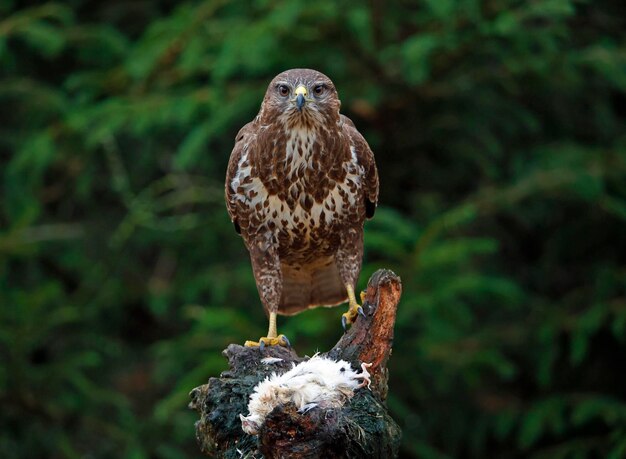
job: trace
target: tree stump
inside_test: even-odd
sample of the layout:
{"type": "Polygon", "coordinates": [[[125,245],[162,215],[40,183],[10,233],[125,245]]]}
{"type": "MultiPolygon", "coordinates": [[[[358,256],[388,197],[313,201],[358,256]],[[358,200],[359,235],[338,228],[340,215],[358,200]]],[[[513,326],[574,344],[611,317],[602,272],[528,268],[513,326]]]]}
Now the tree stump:
{"type": "Polygon", "coordinates": [[[357,370],[362,362],[370,363],[371,386],[360,388],[341,408],[315,409],[300,414],[292,403],[275,408],[267,417],[258,434],[253,436],[243,432],[239,415],[248,413],[249,398],[255,386],[272,373],[284,373],[303,360],[291,349],[275,346],[262,349],[231,344],[223,353],[229,362],[230,369],[222,373],[219,378],[211,378],[208,383],[192,390],[190,407],[199,413],[201,419],[196,422],[196,436],[203,454],[221,458],[394,458],[398,453],[401,431],[386,409],[388,373],[386,365],[392,350],[393,336],[397,305],[401,295],[401,283],[399,277],[389,270],[379,270],[370,277],[363,306],[365,317],[360,316],[334,347],[324,355],[336,360],[346,360],[357,370]],[[273,357],[273,363],[262,362],[266,357],[273,357]]]}

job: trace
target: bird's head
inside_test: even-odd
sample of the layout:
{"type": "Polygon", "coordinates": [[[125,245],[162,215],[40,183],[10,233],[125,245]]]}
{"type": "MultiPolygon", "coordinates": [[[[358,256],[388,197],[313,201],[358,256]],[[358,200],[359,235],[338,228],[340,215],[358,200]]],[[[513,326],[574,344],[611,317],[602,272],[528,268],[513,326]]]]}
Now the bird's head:
{"type": "Polygon", "coordinates": [[[262,418],[257,414],[251,414],[247,417],[240,413],[240,419],[242,423],[242,429],[246,434],[254,435],[258,434],[261,424],[262,418]]]}
{"type": "Polygon", "coordinates": [[[327,76],[317,71],[309,69],[291,69],[276,76],[269,85],[262,106],[260,116],[268,120],[277,120],[291,127],[313,125],[319,123],[336,123],[339,117],[340,102],[334,84],[327,76]]]}

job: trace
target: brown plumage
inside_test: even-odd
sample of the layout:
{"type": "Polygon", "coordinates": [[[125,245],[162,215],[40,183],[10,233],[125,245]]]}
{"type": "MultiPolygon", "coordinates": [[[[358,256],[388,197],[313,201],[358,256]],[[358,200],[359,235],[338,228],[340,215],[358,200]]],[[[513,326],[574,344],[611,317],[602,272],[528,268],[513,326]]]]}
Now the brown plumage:
{"type": "Polygon", "coordinates": [[[340,104],[335,87],[329,78],[317,71],[306,69],[291,69],[276,76],[269,85],[258,115],[239,131],[229,162],[225,186],[227,209],[236,229],[242,236],[251,256],[253,270],[262,303],[270,316],[270,335],[276,335],[271,323],[277,313],[291,315],[311,307],[335,305],[350,299],[351,307],[355,306],[353,291],[361,268],[363,248],[363,222],[374,214],[378,194],[378,178],[373,153],[350,119],[339,113],[340,104]]]}

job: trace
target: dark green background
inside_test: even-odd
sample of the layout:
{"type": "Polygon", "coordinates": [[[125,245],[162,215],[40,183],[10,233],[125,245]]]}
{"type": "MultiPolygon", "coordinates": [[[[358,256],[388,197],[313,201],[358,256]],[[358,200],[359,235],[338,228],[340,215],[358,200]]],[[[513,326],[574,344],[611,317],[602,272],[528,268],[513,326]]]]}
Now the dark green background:
{"type": "MultiPolygon", "coordinates": [[[[417,2],[256,1],[73,1],[54,3],[0,1],[0,458],[200,458],[194,442],[195,413],[187,410],[188,392],[225,368],[221,349],[265,333],[266,326],[244,245],[229,223],[222,197],[225,169],[236,131],[256,114],[267,84],[275,74],[292,67],[313,67],[332,77],[340,93],[344,113],[351,117],[375,151],[381,180],[380,206],[374,220],[366,224],[366,253],[360,288],[377,267],[393,268],[405,282],[391,365],[389,407],[404,431],[402,456],[426,458],[620,458],[626,456],[626,5],[625,1],[514,0],[425,0],[417,2]]],[[[327,349],[341,336],[341,308],[308,312],[278,322],[301,355],[327,349]]]]}

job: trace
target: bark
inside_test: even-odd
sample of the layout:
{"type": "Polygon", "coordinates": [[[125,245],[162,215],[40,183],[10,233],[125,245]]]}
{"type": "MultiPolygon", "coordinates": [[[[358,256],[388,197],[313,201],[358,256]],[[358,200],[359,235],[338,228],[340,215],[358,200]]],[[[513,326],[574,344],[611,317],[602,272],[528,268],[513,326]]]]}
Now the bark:
{"type": "Polygon", "coordinates": [[[340,409],[313,409],[301,415],[293,404],[276,407],[267,418],[258,435],[254,436],[242,432],[239,414],[246,414],[249,397],[255,386],[273,372],[284,372],[303,360],[293,350],[281,347],[249,348],[232,344],[222,353],[228,360],[230,369],[192,391],[190,407],[199,413],[201,419],[196,422],[196,436],[201,449],[207,455],[222,458],[387,458],[397,456],[401,434],[399,427],[389,414],[385,405],[388,387],[387,362],[391,354],[397,305],[401,295],[401,283],[399,277],[389,270],[379,270],[370,278],[363,307],[366,317],[359,317],[348,331],[326,355],[334,359],[342,359],[351,363],[356,370],[362,362],[373,363],[369,370],[372,382],[370,390],[362,388],[340,409]],[[261,362],[264,357],[276,357],[283,360],[268,365],[261,362]]]}

